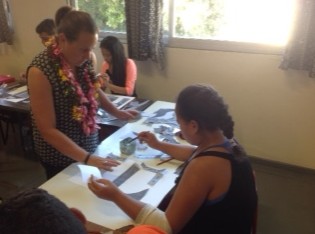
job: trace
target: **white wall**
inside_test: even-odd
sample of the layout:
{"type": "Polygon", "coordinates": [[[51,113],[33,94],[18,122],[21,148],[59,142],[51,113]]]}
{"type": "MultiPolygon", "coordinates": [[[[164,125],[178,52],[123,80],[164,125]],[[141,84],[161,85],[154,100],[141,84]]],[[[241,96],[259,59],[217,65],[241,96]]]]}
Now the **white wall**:
{"type": "Polygon", "coordinates": [[[51,1],[47,0],[9,0],[11,3],[11,9],[14,27],[14,42],[13,46],[0,45],[0,73],[4,74],[8,73],[16,76],[25,69],[25,67],[29,64],[32,57],[37,53],[43,49],[43,47],[35,31],[35,28],[39,22],[45,18],[54,18],[55,11],[61,6],[66,4],[66,0],[55,0],[51,1]]]}
{"type": "MultiPolygon", "coordinates": [[[[309,78],[305,72],[291,71],[283,71],[277,68],[282,57],[273,55],[247,54],[228,52],[208,51],[167,48],[167,68],[163,71],[159,71],[156,65],[151,62],[137,62],[138,73],[137,91],[140,97],[157,100],[174,101],[178,92],[187,85],[193,83],[209,83],[216,87],[225,98],[235,122],[235,134],[237,138],[243,145],[249,154],[258,157],[304,167],[315,169],[315,79],[309,78]]],[[[65,4],[66,0],[56,0],[52,1],[40,0],[25,1],[21,0],[11,0],[15,30],[15,39],[14,46],[4,48],[0,46],[0,74],[11,74],[16,77],[30,62],[33,56],[43,48],[35,32],[35,27],[43,18],[53,17],[56,9],[65,4]]],[[[95,50],[100,63],[101,58],[99,50],[95,50]]]]}
{"type": "Polygon", "coordinates": [[[249,154],[255,156],[267,159],[315,169],[315,79],[309,78],[305,72],[289,71],[283,71],[278,68],[281,56],[202,51],[179,49],[168,49],[168,67],[164,74],[156,69],[155,65],[142,62],[137,64],[140,71],[138,85],[139,95],[143,97],[173,101],[179,91],[185,86],[192,83],[206,83],[214,85],[225,98],[235,122],[235,134],[237,138],[243,145],[249,154]]]}

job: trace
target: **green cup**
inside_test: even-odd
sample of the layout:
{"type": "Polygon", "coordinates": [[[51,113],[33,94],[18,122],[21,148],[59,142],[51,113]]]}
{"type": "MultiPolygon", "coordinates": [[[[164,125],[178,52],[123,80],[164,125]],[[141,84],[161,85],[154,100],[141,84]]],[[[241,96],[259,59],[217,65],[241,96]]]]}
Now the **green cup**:
{"type": "Polygon", "coordinates": [[[136,142],[131,140],[134,138],[128,137],[126,138],[121,141],[120,142],[120,152],[123,154],[128,156],[134,153],[136,149],[136,142]]]}

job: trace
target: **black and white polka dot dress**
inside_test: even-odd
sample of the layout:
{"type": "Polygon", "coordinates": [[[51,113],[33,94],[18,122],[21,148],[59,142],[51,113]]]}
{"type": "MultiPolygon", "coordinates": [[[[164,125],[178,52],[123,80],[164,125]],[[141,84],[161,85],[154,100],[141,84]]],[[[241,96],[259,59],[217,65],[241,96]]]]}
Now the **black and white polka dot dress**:
{"type": "MultiPolygon", "coordinates": [[[[77,96],[70,93],[71,94],[65,92],[65,85],[58,73],[58,68],[56,65],[56,59],[49,56],[47,50],[44,51],[34,58],[30,66],[31,67],[36,67],[42,71],[47,77],[51,85],[52,89],[53,98],[56,117],[56,128],[66,135],[82,148],[89,152],[94,152],[98,143],[98,133],[96,132],[88,136],[85,135],[83,131],[80,123],[72,118],[72,109],[77,100],[77,96]]],[[[41,161],[52,166],[61,167],[66,167],[75,161],[62,154],[46,142],[42,137],[36,126],[33,116],[32,115],[33,133],[33,137],[35,150],[41,161]]],[[[77,68],[77,78],[84,93],[87,93],[88,88],[83,76],[83,67],[87,65],[92,67],[91,61],[88,61],[80,67],[77,68]]]]}

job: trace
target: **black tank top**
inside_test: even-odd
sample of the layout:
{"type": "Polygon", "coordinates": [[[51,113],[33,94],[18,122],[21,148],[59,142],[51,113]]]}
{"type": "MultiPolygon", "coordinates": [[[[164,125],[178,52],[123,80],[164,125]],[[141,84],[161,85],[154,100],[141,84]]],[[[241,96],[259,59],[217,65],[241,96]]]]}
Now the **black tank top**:
{"type": "MultiPolygon", "coordinates": [[[[208,200],[205,200],[202,206],[197,211],[191,219],[179,233],[182,234],[203,234],[207,233],[216,234],[250,234],[251,232],[252,221],[254,216],[257,205],[257,196],[255,182],[253,172],[249,160],[245,157],[235,157],[234,154],[208,150],[197,155],[192,160],[199,157],[218,157],[226,159],[231,162],[231,166],[232,174],[230,187],[224,196],[218,201],[214,203],[208,200]]],[[[160,204],[162,204],[160,208],[163,210],[168,206],[168,202],[172,199],[172,192],[167,195],[169,196],[160,204]]],[[[174,191],[182,176],[188,163],[187,163],[179,176],[175,181],[176,185],[172,191],[174,191]]]]}

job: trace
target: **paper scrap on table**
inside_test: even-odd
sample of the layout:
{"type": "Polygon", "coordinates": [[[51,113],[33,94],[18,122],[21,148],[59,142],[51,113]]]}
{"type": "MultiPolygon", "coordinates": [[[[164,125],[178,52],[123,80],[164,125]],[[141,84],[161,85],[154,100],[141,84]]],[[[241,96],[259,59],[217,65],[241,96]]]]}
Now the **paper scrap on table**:
{"type": "Polygon", "coordinates": [[[157,158],[163,155],[164,155],[164,153],[155,149],[151,148],[148,146],[137,142],[136,150],[134,154],[135,156],[135,157],[144,159],[145,158],[157,158]]]}
{"type": "Polygon", "coordinates": [[[27,86],[25,85],[26,86],[22,86],[20,87],[15,89],[8,92],[9,95],[15,95],[25,91],[27,91],[27,86]]]}
{"type": "Polygon", "coordinates": [[[78,165],[79,168],[81,173],[82,181],[85,184],[87,184],[90,177],[92,175],[97,178],[102,178],[100,170],[97,167],[85,165],[78,165]]]}
{"type": "Polygon", "coordinates": [[[144,111],[141,112],[141,117],[152,117],[156,114],[152,113],[148,113],[144,111]]]}
{"type": "Polygon", "coordinates": [[[20,102],[26,99],[27,98],[17,98],[9,97],[4,99],[7,101],[14,102],[15,103],[20,102]]]}

